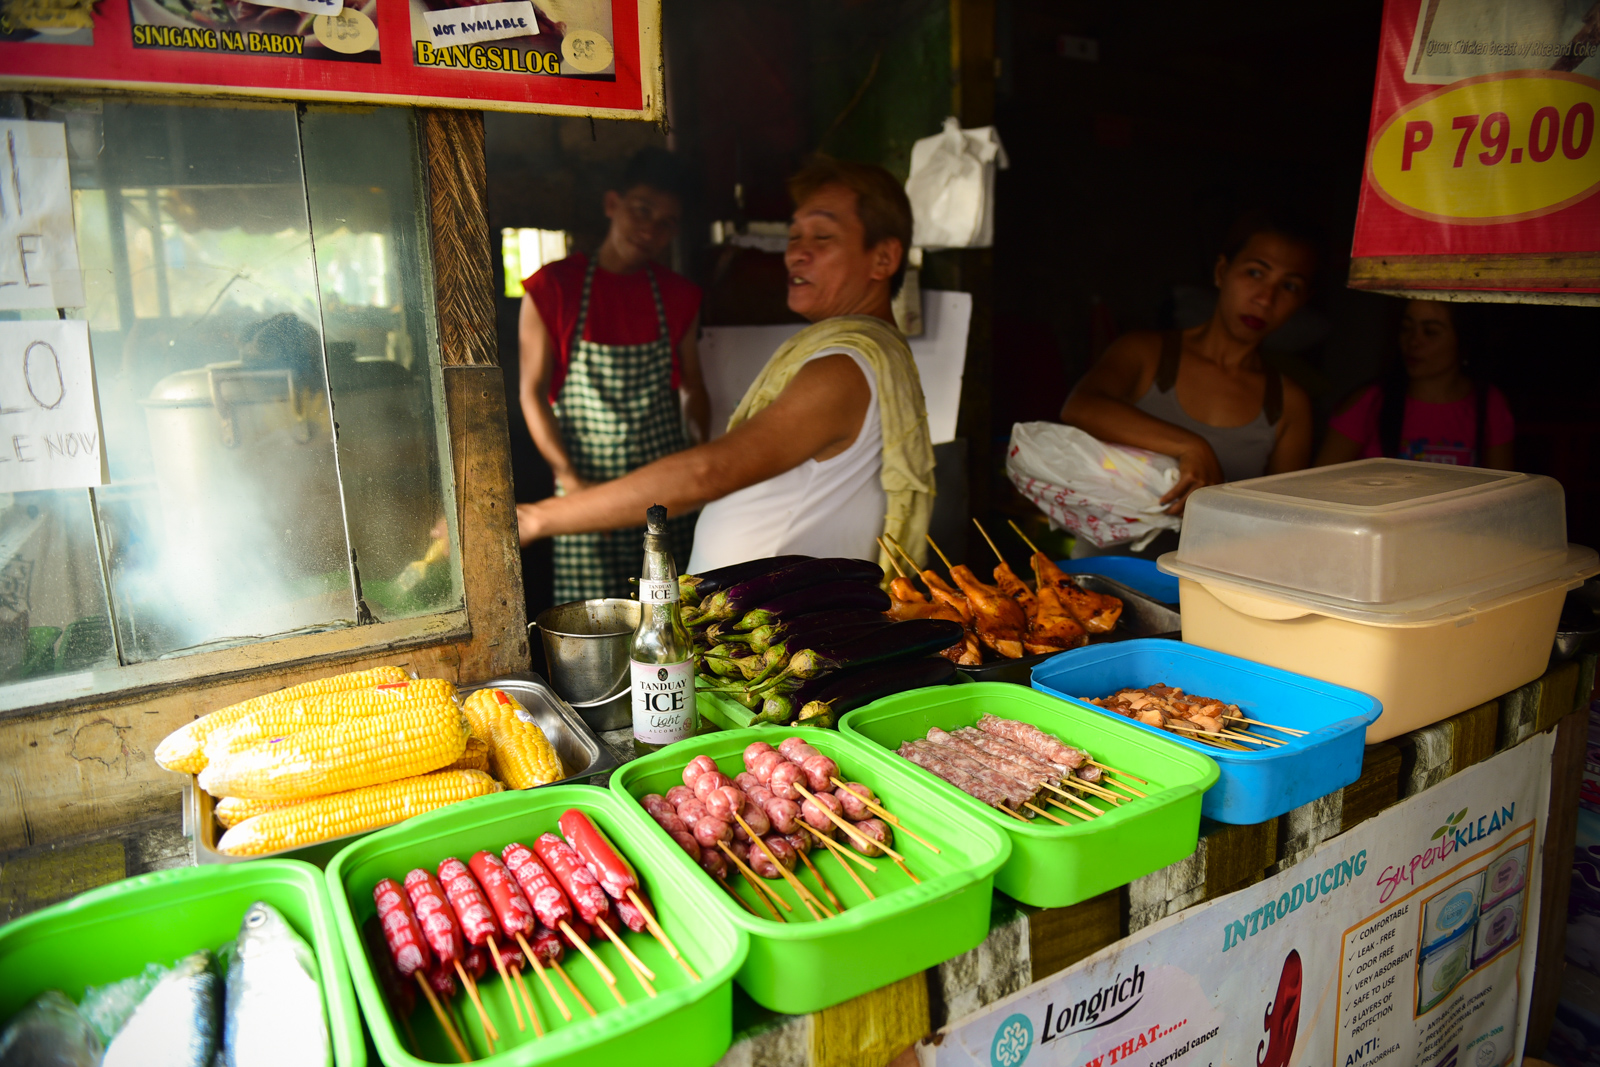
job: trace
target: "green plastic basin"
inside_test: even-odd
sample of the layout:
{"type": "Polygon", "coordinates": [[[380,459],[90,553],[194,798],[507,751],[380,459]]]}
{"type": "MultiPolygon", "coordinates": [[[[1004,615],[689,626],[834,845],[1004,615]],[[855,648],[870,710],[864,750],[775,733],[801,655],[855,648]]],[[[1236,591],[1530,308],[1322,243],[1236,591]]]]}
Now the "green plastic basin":
{"type": "Polygon", "coordinates": [[[322,873],[306,863],[288,860],[262,860],[247,864],[187,868],[149,873],[98,888],[0,927],[0,1023],[39,993],[55,988],[80,1001],[85,989],[136,975],[150,962],[169,965],[190,952],[217,948],[236,937],[246,910],[258,900],[274,906],[316,952],[335,1063],[340,1067],[362,1067],[367,1061],[358,1011],[322,873]]]}
{"type": "MultiPolygon", "coordinates": [[[[877,872],[854,868],[876,899],[870,900],[834,857],[815,849],[811,858],[846,909],[836,917],[813,921],[788,884],[768,882],[793,905],[781,922],[771,919],[750,887],[736,873],[728,883],[757,915],[730,897],[634,802],[627,810],[638,830],[672,850],[676,864],[714,899],[716,916],[749,932],[750,951],[736,979],[757,1003],[790,1015],[813,1012],[883,986],[972,949],[988,934],[993,875],[1009,855],[1009,840],[980,820],[971,818],[914,773],[915,768],[856,738],[816,728],[765,726],[693,738],[623,765],[611,775],[611,789],[632,800],[682,784],[682,770],[696,754],[707,754],[730,777],[742,771],[742,750],[757,739],[775,746],[788,736],[799,735],[838,764],[843,780],[869,784],[904,824],[941,850],[938,854],[896,830],[894,844],[922,883],[916,884],[887,857],[873,859],[877,872]]],[[[795,873],[824,904],[828,900],[813,876],[800,864],[795,873]]]]}
{"type": "Polygon", "coordinates": [[[1028,722],[1072,745],[1089,750],[1095,759],[1147,780],[1149,785],[1130,783],[1148,796],[1115,806],[1088,795],[1086,801],[1108,812],[1084,822],[1051,808],[1047,809],[1072,825],[1060,826],[1038,816],[1026,823],[1000,813],[896,754],[890,757],[952,805],[1005,833],[1012,845],[1010,858],[994,877],[996,888],[1024,904],[1057,908],[1082,901],[1189,856],[1197,847],[1202,795],[1218,779],[1219,766],[1209,758],[1133,726],[1033,690],[1006,683],[983,683],[919,690],[885,698],[845,715],[839,731],[893,752],[906,740],[925,737],[931,726],[951,731],[976,724],[983,713],[1028,722]]]}
{"type": "Polygon", "coordinates": [[[671,854],[677,847],[640,833],[617,796],[582,784],[498,793],[456,804],[412,819],[354,842],[333,859],[326,872],[335,918],[367,1024],[382,1061],[392,1067],[458,1061],[430,1009],[421,996],[409,1021],[422,1057],[412,1054],[369,963],[360,930],[375,911],[372,887],[385,876],[400,881],[415,867],[434,870],[451,855],[466,863],[477,850],[500,851],[513,840],[529,846],[544,832],[560,833],[556,820],[568,809],[582,810],[636,868],[665,931],[703,980],[695,983],[649,935],[622,933],[627,944],[655,974],[656,998],[647,997],[616,948],[598,937],[591,945],[616,977],[627,1006],[619,1006],[590,962],[570,949],[561,964],[599,1015],[591,1019],[559,981],[553,979],[574,1017],[566,1022],[534,972],[523,976],[546,1034],[517,1030],[504,986],[492,969],[477,985],[486,1010],[502,1038],[489,1058],[480,1022],[462,990],[457,992],[455,1018],[474,1057],[495,1065],[546,1065],[704,1067],[717,1061],[732,1041],[732,977],[745,958],[749,942],[742,931],[718,917],[705,888],[691,879],[671,854]]]}

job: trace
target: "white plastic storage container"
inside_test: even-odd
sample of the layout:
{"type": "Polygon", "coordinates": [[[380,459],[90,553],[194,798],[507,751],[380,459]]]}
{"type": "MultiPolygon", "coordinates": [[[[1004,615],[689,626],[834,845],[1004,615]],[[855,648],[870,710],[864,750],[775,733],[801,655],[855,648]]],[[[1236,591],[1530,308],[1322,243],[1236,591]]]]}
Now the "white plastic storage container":
{"type": "Polygon", "coordinates": [[[1384,703],[1384,714],[1367,730],[1367,743],[1381,741],[1471,708],[1538,677],[1547,665],[1565,592],[1600,570],[1595,550],[1565,542],[1564,495],[1559,483],[1543,476],[1389,459],[1374,459],[1204,488],[1189,497],[1179,551],[1162,556],[1160,569],[1179,577],[1184,641],[1367,692],[1384,703]]]}

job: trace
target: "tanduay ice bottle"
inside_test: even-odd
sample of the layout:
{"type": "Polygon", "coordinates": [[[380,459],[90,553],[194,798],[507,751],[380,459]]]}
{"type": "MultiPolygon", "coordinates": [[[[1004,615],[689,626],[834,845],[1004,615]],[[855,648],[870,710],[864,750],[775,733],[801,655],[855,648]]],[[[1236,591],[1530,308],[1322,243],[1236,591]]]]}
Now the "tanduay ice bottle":
{"type": "Polygon", "coordinates": [[[695,701],[695,672],[691,641],[682,619],[677,573],[666,535],[667,508],[655,504],[647,509],[647,530],[644,541],[643,573],[639,579],[640,622],[630,644],[634,746],[636,754],[645,754],[694,735],[699,727],[695,701]]]}

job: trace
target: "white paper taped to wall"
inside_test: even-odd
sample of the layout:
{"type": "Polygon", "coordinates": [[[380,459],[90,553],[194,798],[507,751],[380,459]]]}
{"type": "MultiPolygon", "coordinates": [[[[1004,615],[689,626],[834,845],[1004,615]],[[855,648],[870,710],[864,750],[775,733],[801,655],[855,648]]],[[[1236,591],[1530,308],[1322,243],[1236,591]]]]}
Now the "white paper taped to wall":
{"type": "Polygon", "coordinates": [[[0,120],[0,310],[82,307],[85,302],[75,234],[64,123],[0,120]]]}
{"type": "Polygon", "coordinates": [[[87,323],[81,320],[0,321],[0,493],[101,486],[109,480],[96,392],[87,323]]]}

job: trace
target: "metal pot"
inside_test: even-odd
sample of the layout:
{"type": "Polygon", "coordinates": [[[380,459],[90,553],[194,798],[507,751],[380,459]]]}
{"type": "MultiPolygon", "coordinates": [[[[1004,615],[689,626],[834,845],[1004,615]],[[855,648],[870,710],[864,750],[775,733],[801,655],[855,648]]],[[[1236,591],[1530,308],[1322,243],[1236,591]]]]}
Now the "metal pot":
{"type": "Polygon", "coordinates": [[[630,599],[609,598],[574,602],[556,606],[539,614],[529,628],[538,627],[546,654],[547,668],[551,686],[597,731],[622,729],[631,725],[629,645],[640,619],[640,604],[630,599]]]}

